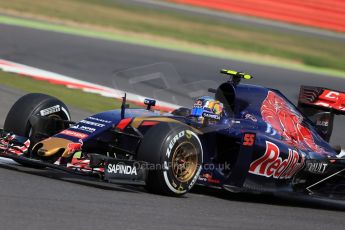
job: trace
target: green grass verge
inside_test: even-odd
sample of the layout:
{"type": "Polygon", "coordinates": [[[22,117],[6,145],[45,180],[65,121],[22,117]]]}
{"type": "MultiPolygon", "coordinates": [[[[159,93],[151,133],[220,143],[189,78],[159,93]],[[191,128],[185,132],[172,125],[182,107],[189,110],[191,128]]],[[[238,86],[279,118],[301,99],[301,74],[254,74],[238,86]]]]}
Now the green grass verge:
{"type": "MultiPolygon", "coordinates": [[[[135,33],[137,40],[144,39],[144,34],[149,34],[155,36],[155,41],[150,43],[159,43],[160,39],[171,39],[198,45],[196,49],[205,50],[201,47],[207,47],[206,52],[213,52],[212,47],[222,49],[222,52],[216,52],[213,56],[220,54],[219,57],[231,56],[236,59],[260,60],[260,58],[253,59],[253,56],[264,55],[263,59],[267,59],[265,63],[271,63],[274,58],[285,60],[298,64],[313,67],[327,68],[345,71],[345,42],[336,41],[280,32],[257,28],[234,25],[199,16],[161,10],[140,8],[110,0],[52,0],[48,1],[32,0],[29,5],[26,0],[14,0],[12,1],[0,1],[0,9],[9,14],[28,16],[39,19],[43,17],[45,21],[56,22],[63,24],[71,23],[78,27],[100,32],[105,32],[109,34],[118,34],[118,30],[135,33]]],[[[127,40],[131,41],[131,36],[125,36],[127,40]]],[[[291,67],[290,63],[285,65],[291,67]]]]}
{"type": "Polygon", "coordinates": [[[111,98],[104,97],[100,95],[96,94],[83,92],[82,90],[76,89],[70,89],[60,85],[54,85],[44,81],[39,81],[26,77],[22,77],[15,74],[7,73],[0,71],[0,84],[5,85],[12,88],[20,90],[24,92],[44,93],[58,98],[68,105],[91,112],[95,113],[108,110],[120,108],[121,102],[118,100],[111,98]]]}

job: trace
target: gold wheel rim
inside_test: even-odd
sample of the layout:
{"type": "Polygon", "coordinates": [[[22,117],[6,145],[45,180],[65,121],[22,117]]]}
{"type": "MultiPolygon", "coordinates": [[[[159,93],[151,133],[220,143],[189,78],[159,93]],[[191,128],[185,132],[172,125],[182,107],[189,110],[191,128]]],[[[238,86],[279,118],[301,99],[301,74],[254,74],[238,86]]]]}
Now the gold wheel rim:
{"type": "Polygon", "coordinates": [[[172,162],[172,171],[176,179],[181,182],[186,182],[188,181],[194,176],[197,169],[198,163],[198,158],[197,151],[195,147],[192,143],[188,142],[181,142],[176,148],[173,155],[172,162]]]}

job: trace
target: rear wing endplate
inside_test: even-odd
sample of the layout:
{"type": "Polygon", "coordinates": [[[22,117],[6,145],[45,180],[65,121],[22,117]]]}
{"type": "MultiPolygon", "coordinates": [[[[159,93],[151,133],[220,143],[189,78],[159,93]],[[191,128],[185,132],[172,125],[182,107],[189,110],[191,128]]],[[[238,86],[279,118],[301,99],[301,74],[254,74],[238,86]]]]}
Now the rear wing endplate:
{"type": "Polygon", "coordinates": [[[299,107],[304,106],[313,107],[320,110],[334,112],[332,113],[340,115],[345,115],[345,92],[342,92],[329,89],[320,87],[306,86],[301,86],[300,90],[299,99],[299,107]]]}

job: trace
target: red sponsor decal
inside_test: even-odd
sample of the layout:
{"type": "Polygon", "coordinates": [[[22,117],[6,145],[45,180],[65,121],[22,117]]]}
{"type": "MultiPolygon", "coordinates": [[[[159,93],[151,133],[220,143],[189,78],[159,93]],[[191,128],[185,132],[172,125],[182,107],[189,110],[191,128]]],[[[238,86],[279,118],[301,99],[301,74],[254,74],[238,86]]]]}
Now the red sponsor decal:
{"type": "Polygon", "coordinates": [[[253,146],[255,142],[255,134],[250,134],[248,133],[244,135],[243,141],[243,145],[246,146],[253,146]]]}
{"type": "Polygon", "coordinates": [[[160,122],[158,121],[143,121],[141,124],[141,126],[153,126],[158,124],[160,122]]]}
{"type": "Polygon", "coordinates": [[[280,156],[280,150],[276,144],[266,141],[266,150],[264,155],[258,159],[251,163],[249,171],[250,173],[267,177],[271,177],[281,179],[289,179],[293,177],[304,165],[305,159],[303,155],[300,156],[297,151],[289,149],[288,159],[282,159],[280,156]]]}
{"type": "Polygon", "coordinates": [[[116,128],[122,130],[123,130],[129,125],[132,120],[132,118],[124,118],[126,119],[122,119],[117,125],[116,128]]]}
{"type": "Polygon", "coordinates": [[[205,181],[209,183],[219,184],[221,181],[217,179],[214,179],[212,175],[213,174],[205,173],[201,175],[200,176],[201,180],[205,181]]]}
{"type": "Polygon", "coordinates": [[[290,144],[300,149],[305,150],[308,148],[315,152],[321,153],[325,151],[315,143],[312,133],[307,127],[302,124],[303,117],[291,106],[289,106],[285,100],[275,93],[269,90],[267,97],[263,102],[261,108],[261,113],[263,120],[272,126],[282,137],[286,141],[290,144]]]}
{"type": "Polygon", "coordinates": [[[345,111],[345,93],[342,93],[334,91],[328,90],[324,90],[322,94],[319,97],[317,101],[313,103],[313,104],[325,107],[333,108],[333,109],[341,111],[345,111]]]}
{"type": "Polygon", "coordinates": [[[69,153],[73,153],[82,149],[82,147],[83,143],[81,139],[79,143],[71,143],[67,145],[67,148],[69,153]]]}
{"type": "Polygon", "coordinates": [[[74,137],[81,139],[84,139],[88,137],[88,135],[83,133],[78,132],[70,130],[65,130],[59,133],[62,134],[74,137]]]}

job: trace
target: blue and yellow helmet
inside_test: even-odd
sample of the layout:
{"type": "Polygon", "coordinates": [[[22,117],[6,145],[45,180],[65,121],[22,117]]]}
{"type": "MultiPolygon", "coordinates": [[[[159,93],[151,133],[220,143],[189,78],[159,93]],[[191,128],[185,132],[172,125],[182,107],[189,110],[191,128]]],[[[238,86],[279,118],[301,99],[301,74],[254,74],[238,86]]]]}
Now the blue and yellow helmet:
{"type": "Polygon", "coordinates": [[[203,96],[195,100],[193,107],[191,111],[191,116],[196,118],[196,119],[200,124],[204,124],[205,120],[213,122],[218,122],[221,118],[223,110],[223,104],[219,101],[216,100],[209,96],[203,96]]]}

